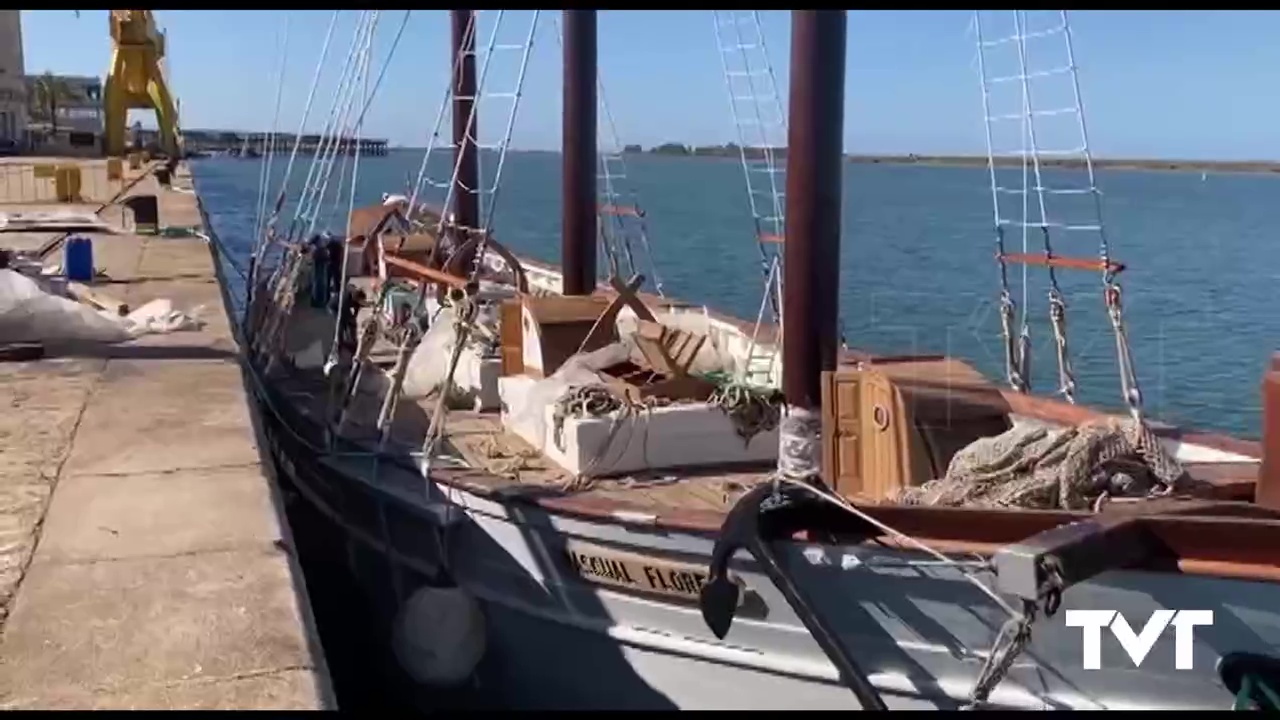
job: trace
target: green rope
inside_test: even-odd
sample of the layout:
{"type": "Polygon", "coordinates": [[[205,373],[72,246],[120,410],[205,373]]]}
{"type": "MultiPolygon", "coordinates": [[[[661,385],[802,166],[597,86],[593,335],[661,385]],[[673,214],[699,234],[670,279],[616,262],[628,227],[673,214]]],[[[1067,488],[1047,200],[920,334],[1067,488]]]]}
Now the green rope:
{"type": "Polygon", "coordinates": [[[734,383],[734,377],[732,373],[725,371],[718,370],[716,371],[710,371],[702,373],[691,373],[698,376],[719,387],[721,387],[734,383]]]}
{"type": "Polygon", "coordinates": [[[157,234],[164,237],[180,238],[187,237],[195,237],[199,235],[201,228],[194,226],[165,226],[160,228],[157,234]]]}
{"type": "Polygon", "coordinates": [[[771,431],[778,426],[784,403],[782,394],[779,390],[740,383],[725,375],[707,401],[708,405],[719,408],[730,420],[740,438],[747,444],[759,433],[771,431]]]}

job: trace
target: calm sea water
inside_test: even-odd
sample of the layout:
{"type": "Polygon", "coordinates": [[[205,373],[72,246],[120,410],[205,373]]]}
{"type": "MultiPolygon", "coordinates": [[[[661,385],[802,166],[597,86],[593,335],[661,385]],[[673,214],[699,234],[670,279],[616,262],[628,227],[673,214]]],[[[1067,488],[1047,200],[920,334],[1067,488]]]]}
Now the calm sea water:
{"type": "MultiPolygon", "coordinates": [[[[1280,195],[1280,176],[1193,173],[1103,171],[1098,180],[1104,194],[1104,218],[1114,257],[1130,266],[1122,276],[1129,333],[1149,414],[1162,420],[1250,436],[1260,432],[1259,380],[1271,350],[1280,346],[1280,314],[1267,311],[1280,286],[1280,244],[1275,242],[1273,204],[1280,195]]],[[[883,353],[946,353],[968,360],[993,379],[1004,376],[997,311],[998,277],[994,260],[990,184],[986,169],[848,164],[844,177],[841,315],[850,345],[883,353]]],[[[628,159],[629,180],[646,208],[657,269],[668,295],[709,305],[744,318],[755,318],[763,287],[739,163],[731,159],[640,156],[628,159]]],[[[515,152],[507,157],[494,223],[497,236],[515,252],[548,262],[558,262],[560,182],[559,155],[515,152]]],[[[1121,408],[1114,343],[1095,273],[1067,270],[1058,278],[1069,302],[1068,332],[1082,402],[1121,408]]],[[[194,161],[196,180],[220,238],[237,253],[248,252],[256,208],[261,160],[220,159],[194,161]]],[[[1032,327],[1034,388],[1043,393],[1056,387],[1056,362],[1047,317],[1047,276],[1042,268],[1031,268],[1028,286],[1032,327]]],[[[355,204],[378,202],[383,191],[399,192],[419,167],[421,152],[394,151],[384,158],[360,158],[355,204]]],[[[1096,258],[1099,244],[1095,233],[1065,233],[1053,239],[1056,254],[1096,258]]],[[[1054,197],[1049,216],[1079,223],[1091,220],[1092,211],[1054,197]]],[[[350,192],[334,172],[328,196],[341,199],[327,220],[340,227],[350,192]]],[[[296,164],[289,184],[299,187],[310,160],[296,164]]],[[[1068,173],[1060,173],[1045,184],[1081,184],[1068,173]]],[[[276,158],[271,188],[279,188],[284,162],[276,158]]],[[[447,178],[447,168],[432,161],[429,176],[447,178]]],[[[1008,240],[1011,252],[1021,247],[1020,231],[1008,240]]],[[[1014,292],[1020,297],[1020,271],[1013,272],[1014,292]]],[[[1039,251],[1040,238],[1032,235],[1031,252],[1039,251]]]]}

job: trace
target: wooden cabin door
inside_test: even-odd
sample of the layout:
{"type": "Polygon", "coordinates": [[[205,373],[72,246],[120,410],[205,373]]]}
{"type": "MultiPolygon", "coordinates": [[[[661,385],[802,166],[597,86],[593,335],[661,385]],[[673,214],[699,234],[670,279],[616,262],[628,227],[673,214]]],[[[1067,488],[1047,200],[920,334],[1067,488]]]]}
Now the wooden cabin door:
{"type": "Polygon", "coordinates": [[[845,496],[861,495],[863,482],[860,446],[862,431],[860,419],[860,373],[839,371],[824,373],[822,388],[823,432],[823,456],[824,476],[838,494],[845,496]]]}
{"type": "Polygon", "coordinates": [[[523,324],[522,301],[518,298],[504,300],[500,305],[499,326],[499,336],[501,356],[501,375],[508,376],[523,373],[523,324]]]}
{"type": "Polygon", "coordinates": [[[863,374],[861,385],[861,410],[859,419],[861,430],[862,492],[873,499],[880,500],[893,496],[904,483],[904,470],[901,457],[899,439],[901,435],[900,418],[895,417],[898,409],[895,390],[890,380],[880,373],[868,372],[863,374]]]}

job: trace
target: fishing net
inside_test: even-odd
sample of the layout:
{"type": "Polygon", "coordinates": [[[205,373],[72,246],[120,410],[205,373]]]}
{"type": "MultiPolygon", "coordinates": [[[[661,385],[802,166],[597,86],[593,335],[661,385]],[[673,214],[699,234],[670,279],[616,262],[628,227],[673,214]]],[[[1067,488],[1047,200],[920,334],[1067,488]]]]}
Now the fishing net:
{"type": "Polygon", "coordinates": [[[1065,428],[1019,425],[997,436],[979,439],[955,454],[944,478],[901,490],[896,500],[900,503],[941,506],[1002,507],[1078,510],[1096,507],[1103,498],[1144,496],[1182,490],[1190,481],[1182,468],[1144,423],[1129,419],[1110,418],[1065,428]]]}

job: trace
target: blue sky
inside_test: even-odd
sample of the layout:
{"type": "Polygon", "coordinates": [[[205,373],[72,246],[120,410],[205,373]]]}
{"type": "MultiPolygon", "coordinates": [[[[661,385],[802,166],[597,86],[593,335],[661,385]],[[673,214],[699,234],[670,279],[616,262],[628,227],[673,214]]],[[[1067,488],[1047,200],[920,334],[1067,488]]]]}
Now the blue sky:
{"type": "MultiPolygon", "coordinates": [[[[1274,90],[1280,75],[1280,11],[1078,11],[1070,14],[1091,146],[1097,157],[1280,159],[1280,98],[1274,90]]],[[[957,11],[850,11],[846,95],[846,151],[862,153],[984,153],[985,147],[971,12],[957,11]]],[[[281,43],[288,17],[289,46],[280,127],[292,131],[299,123],[332,11],[157,11],[167,33],[171,84],[180,101],[184,127],[261,130],[271,126],[281,43]]],[[[603,11],[599,17],[601,74],[622,142],[649,145],[670,141],[712,145],[735,139],[709,11],[603,11]]],[[[424,146],[443,98],[448,65],[448,11],[414,11],[366,122],[364,134],[390,138],[395,144],[424,146]]],[[[27,73],[103,74],[111,54],[106,11],[22,11],[27,73]]],[[[543,11],[512,140],[513,148],[552,149],[559,147],[559,50],[551,14],[543,11]]],[[[358,13],[347,11],[340,16],[309,127],[318,127],[329,108],[358,13]]],[[[763,12],[764,33],[784,95],[789,45],[788,12],[763,12]]],[[[485,104],[481,124],[486,140],[496,140],[508,112],[501,99],[485,104]]],[[[382,12],[374,67],[380,67],[403,11],[382,12]]],[[[531,11],[506,12],[500,42],[519,42],[528,31],[531,11]]],[[[1032,70],[1066,62],[1061,46],[1029,46],[1032,70]]],[[[986,13],[983,24],[988,39],[1013,32],[1011,12],[986,13]]],[[[495,64],[493,91],[512,90],[516,57],[495,64]]],[[[1068,85],[1037,92],[1036,108],[1071,104],[1068,85]]],[[[1074,123],[1057,134],[1042,129],[1039,145],[1073,146],[1074,123]]],[[[1029,10],[1028,29],[1049,27],[1057,15],[1029,10]]],[[[993,75],[1016,73],[1016,60],[988,60],[993,75]]],[[[484,11],[480,38],[483,46],[497,13],[484,11]]]]}

